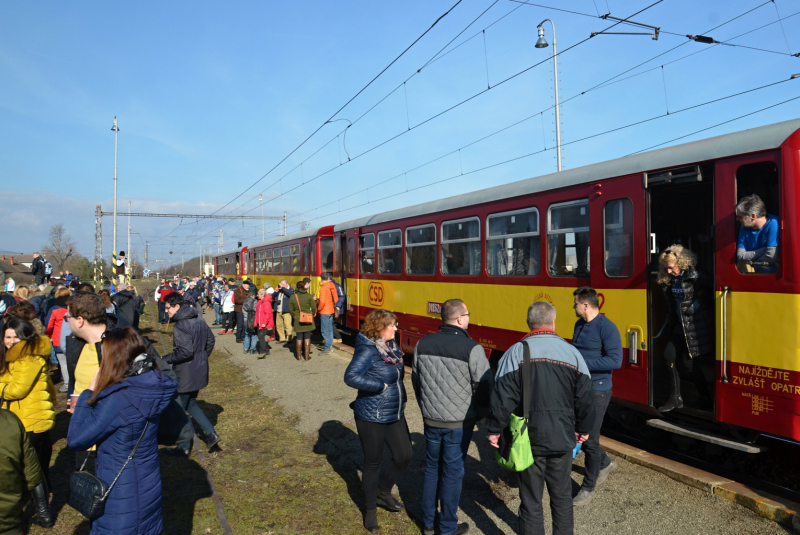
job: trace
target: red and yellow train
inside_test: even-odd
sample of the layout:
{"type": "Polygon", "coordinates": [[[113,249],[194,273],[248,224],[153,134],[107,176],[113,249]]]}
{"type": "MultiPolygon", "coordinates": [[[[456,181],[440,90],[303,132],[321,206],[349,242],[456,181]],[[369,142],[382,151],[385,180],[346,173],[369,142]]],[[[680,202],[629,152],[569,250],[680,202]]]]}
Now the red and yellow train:
{"type": "MultiPolygon", "coordinates": [[[[614,373],[614,403],[643,413],[655,414],[664,378],[661,356],[667,336],[661,336],[665,307],[655,278],[659,253],[672,243],[681,243],[698,254],[698,268],[713,277],[715,288],[716,360],[704,372],[715,393],[711,410],[687,408],[676,412],[736,432],[752,430],[800,441],[800,230],[800,120],[791,120],[447,198],[267,241],[220,255],[215,261],[221,273],[235,261],[241,265],[234,275],[275,284],[277,278],[312,276],[316,285],[321,271],[331,271],[347,293],[347,313],[340,318],[343,328],[355,330],[371,310],[382,307],[398,314],[400,343],[408,353],[422,336],[438,329],[440,304],[451,297],[466,300],[471,312],[470,335],[486,348],[487,356],[494,359],[527,332],[526,309],[534,300],[548,300],[558,309],[557,332],[568,340],[574,323],[572,290],[589,284],[600,292],[601,312],[616,323],[623,338],[624,365],[614,373]],[[738,200],[755,192],[765,201],[769,213],[780,217],[779,266],[775,273],[740,272],[734,259],[738,228],[734,208],[738,200]],[[281,249],[280,273],[275,273],[275,251],[281,249]],[[285,264],[283,251],[289,248],[289,264],[285,264]]],[[[682,387],[690,400],[693,386],[689,380],[682,387]]]]}

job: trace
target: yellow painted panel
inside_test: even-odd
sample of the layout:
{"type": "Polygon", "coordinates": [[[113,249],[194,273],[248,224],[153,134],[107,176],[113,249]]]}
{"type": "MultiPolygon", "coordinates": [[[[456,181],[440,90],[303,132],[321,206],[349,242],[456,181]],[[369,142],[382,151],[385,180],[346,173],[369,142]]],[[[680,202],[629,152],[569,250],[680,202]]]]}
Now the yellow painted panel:
{"type": "MultiPolygon", "coordinates": [[[[800,371],[800,335],[798,320],[800,313],[800,295],[794,294],[739,292],[731,291],[728,297],[728,361],[792,371],[800,371]]],[[[721,359],[722,327],[722,292],[717,292],[717,317],[718,359],[721,359]]]]}
{"type": "MultiPolygon", "coordinates": [[[[545,300],[554,305],[557,311],[556,330],[559,335],[571,339],[576,318],[573,309],[574,298],[573,294],[574,288],[450,283],[361,279],[359,293],[359,305],[375,308],[383,308],[395,312],[423,316],[438,319],[438,315],[428,313],[428,302],[442,303],[448,299],[457,298],[464,300],[469,307],[471,324],[482,326],[528,332],[526,321],[528,305],[538,300],[545,300]]],[[[601,298],[601,312],[614,322],[620,331],[624,348],[629,344],[625,333],[630,325],[641,327],[646,341],[647,331],[646,290],[615,290],[598,288],[601,298]]]]}

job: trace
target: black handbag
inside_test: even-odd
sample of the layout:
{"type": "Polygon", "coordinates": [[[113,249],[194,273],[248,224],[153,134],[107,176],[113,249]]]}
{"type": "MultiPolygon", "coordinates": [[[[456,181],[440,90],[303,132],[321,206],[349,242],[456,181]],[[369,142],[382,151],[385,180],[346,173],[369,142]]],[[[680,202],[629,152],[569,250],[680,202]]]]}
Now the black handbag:
{"type": "Polygon", "coordinates": [[[120,471],[110,486],[92,474],[84,471],[85,464],[88,459],[88,454],[79,471],[73,472],[70,476],[69,496],[67,503],[89,520],[95,520],[103,516],[106,499],[127,465],[134,456],[150,422],[147,422],[137,442],[120,471]]]}

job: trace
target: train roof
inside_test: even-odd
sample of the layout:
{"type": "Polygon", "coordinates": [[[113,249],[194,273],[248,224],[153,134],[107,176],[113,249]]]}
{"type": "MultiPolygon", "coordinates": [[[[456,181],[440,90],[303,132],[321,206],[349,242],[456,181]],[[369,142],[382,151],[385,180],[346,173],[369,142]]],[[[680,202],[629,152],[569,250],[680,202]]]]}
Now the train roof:
{"type": "Polygon", "coordinates": [[[259,242],[248,245],[249,250],[250,249],[270,245],[303,238],[313,236],[323,227],[319,227],[317,228],[305,230],[259,242]]]}
{"type": "Polygon", "coordinates": [[[241,248],[233,249],[225,251],[223,251],[218,253],[213,257],[219,257],[231,255],[240,253],[243,247],[241,248]]]}
{"type": "Polygon", "coordinates": [[[707,161],[730,156],[778,148],[789,136],[800,128],[800,119],[793,119],[775,124],[754,128],[598,163],[564,171],[531,178],[511,183],[369,216],[338,224],[334,227],[334,231],[355,228],[481,204],[599,180],[707,161]]]}

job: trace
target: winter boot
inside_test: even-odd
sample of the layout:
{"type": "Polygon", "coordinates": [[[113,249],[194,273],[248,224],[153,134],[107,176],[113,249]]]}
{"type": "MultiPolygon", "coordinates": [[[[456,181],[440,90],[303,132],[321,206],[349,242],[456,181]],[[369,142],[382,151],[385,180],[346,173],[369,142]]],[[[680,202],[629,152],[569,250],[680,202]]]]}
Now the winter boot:
{"type": "Polygon", "coordinates": [[[670,395],[665,404],[656,409],[660,412],[668,412],[676,408],[683,408],[683,401],[680,394],[680,376],[675,364],[669,364],[670,395]]]}
{"type": "Polygon", "coordinates": [[[311,341],[310,339],[306,339],[303,341],[304,345],[304,356],[305,360],[310,360],[311,358],[310,353],[311,355],[311,341]]]}
{"type": "Polygon", "coordinates": [[[36,513],[32,520],[32,522],[39,526],[46,528],[52,528],[54,524],[54,520],[47,501],[47,491],[46,493],[44,482],[43,482],[31,491],[36,513]]]}
{"type": "Polygon", "coordinates": [[[296,357],[297,361],[302,360],[303,356],[302,354],[303,350],[303,340],[297,339],[296,340],[296,357]]]}

